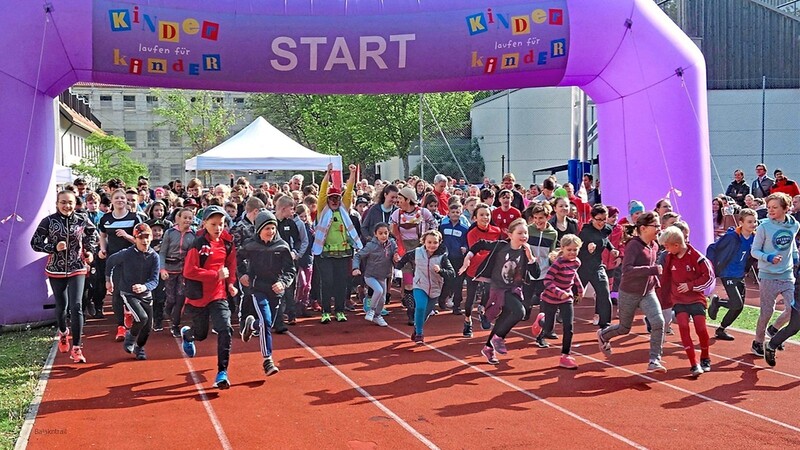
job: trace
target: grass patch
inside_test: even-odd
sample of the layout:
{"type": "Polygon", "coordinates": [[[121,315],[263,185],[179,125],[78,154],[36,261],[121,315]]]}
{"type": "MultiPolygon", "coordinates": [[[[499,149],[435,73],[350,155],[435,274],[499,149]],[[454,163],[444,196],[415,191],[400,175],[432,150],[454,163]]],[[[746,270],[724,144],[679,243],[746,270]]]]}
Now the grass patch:
{"type": "Polygon", "coordinates": [[[17,332],[8,332],[0,335],[0,449],[12,449],[18,436],[29,405],[33,397],[38,380],[53,341],[54,328],[49,327],[17,332]]]}
{"type": "MultiPolygon", "coordinates": [[[[745,306],[745,308],[737,319],[732,325],[732,327],[755,332],[756,326],[760,312],[759,308],[745,306]]],[[[727,308],[720,308],[717,318],[718,320],[707,319],[707,324],[719,325],[724,316],[727,312],[727,308]]],[[[780,311],[776,311],[773,315],[771,323],[780,315],[780,311]]],[[[790,339],[796,341],[800,341],[800,332],[799,334],[791,337],[790,339]]]]}

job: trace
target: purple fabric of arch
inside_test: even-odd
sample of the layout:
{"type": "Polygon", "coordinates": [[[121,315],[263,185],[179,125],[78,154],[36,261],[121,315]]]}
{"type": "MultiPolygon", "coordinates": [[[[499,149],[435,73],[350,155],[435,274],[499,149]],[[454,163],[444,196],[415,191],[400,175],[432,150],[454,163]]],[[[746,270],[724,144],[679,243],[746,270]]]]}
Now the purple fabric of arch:
{"type": "Polygon", "coordinates": [[[53,170],[56,133],[54,96],[78,81],[140,86],[275,92],[335,93],[388,93],[496,89],[547,86],[581,86],[598,104],[602,188],[605,202],[623,207],[633,197],[651,207],[666,194],[693,227],[692,241],[701,249],[711,240],[709,158],[704,59],[692,42],[649,0],[495,0],[491,4],[465,0],[270,0],[197,2],[193,0],[153,0],[141,3],[107,0],[51,0],[47,12],[39,2],[11,0],[4,6],[14,14],[0,14],[0,44],[7,52],[0,61],[0,89],[8,106],[0,112],[0,135],[5,143],[0,178],[0,218],[16,213],[25,221],[10,220],[0,225],[0,325],[51,319],[43,257],[29,248],[30,236],[41,218],[54,211],[53,170]]]}

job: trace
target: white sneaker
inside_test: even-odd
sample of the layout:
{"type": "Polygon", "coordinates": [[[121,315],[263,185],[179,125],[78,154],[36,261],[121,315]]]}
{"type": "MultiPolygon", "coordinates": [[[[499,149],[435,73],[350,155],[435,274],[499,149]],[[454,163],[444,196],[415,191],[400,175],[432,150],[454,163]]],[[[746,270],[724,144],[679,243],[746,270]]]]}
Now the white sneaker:
{"type": "Polygon", "coordinates": [[[383,327],[387,327],[388,325],[384,318],[379,315],[373,319],[373,322],[377,325],[383,327]]]}
{"type": "Polygon", "coordinates": [[[454,305],[452,298],[453,297],[448,297],[448,299],[446,301],[445,305],[447,309],[452,309],[454,305]]]}
{"type": "Polygon", "coordinates": [[[374,312],[375,311],[371,310],[367,312],[364,318],[368,321],[373,321],[374,317],[374,312]]]}
{"type": "Polygon", "coordinates": [[[592,321],[592,324],[595,326],[599,325],[599,316],[598,314],[594,314],[592,321]]]}

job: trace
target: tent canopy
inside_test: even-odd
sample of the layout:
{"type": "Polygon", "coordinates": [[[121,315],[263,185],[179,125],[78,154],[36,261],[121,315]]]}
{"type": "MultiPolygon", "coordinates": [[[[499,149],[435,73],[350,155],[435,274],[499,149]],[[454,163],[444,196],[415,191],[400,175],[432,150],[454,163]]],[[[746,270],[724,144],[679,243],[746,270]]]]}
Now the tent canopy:
{"type": "Polygon", "coordinates": [[[55,182],[58,184],[64,184],[73,182],[74,176],[71,168],[57,164],[56,164],[54,169],[56,177],[55,182]]]}
{"type": "Polygon", "coordinates": [[[328,155],[315,152],[303,146],[281,132],[262,117],[258,117],[254,121],[231,138],[202,154],[187,160],[185,165],[186,171],[195,170],[326,170],[329,163],[333,163],[334,170],[342,170],[342,161],[340,155],[328,155]]]}

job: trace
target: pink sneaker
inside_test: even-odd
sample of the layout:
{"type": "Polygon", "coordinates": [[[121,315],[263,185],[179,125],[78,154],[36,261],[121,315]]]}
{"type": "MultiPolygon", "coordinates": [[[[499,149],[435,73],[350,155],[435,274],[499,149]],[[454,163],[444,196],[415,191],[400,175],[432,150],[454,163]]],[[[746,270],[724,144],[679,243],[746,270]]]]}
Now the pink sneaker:
{"type": "Polygon", "coordinates": [[[127,307],[124,307],[124,324],[125,328],[130,329],[132,328],[134,320],[133,314],[129,311],[127,307]]]}
{"type": "Polygon", "coordinates": [[[575,360],[572,356],[566,354],[562,354],[559,361],[559,367],[568,369],[573,370],[577,370],[578,366],[575,360]]]}
{"type": "Polygon", "coordinates": [[[539,313],[532,324],[531,331],[534,338],[538,337],[541,334],[545,317],[544,313],[539,313]]]}
{"type": "Polygon", "coordinates": [[[494,349],[493,348],[488,346],[484,346],[481,352],[481,354],[485,357],[486,357],[488,363],[492,365],[496,365],[499,364],[499,360],[496,358],[494,349]]]}
{"type": "Polygon", "coordinates": [[[70,349],[70,344],[68,339],[70,332],[68,327],[65,332],[58,332],[58,342],[57,346],[60,353],[67,353],[70,349]]]}
{"type": "Polygon", "coordinates": [[[502,355],[507,355],[507,348],[504,339],[498,336],[493,336],[491,340],[491,344],[496,352],[502,355]]]}

